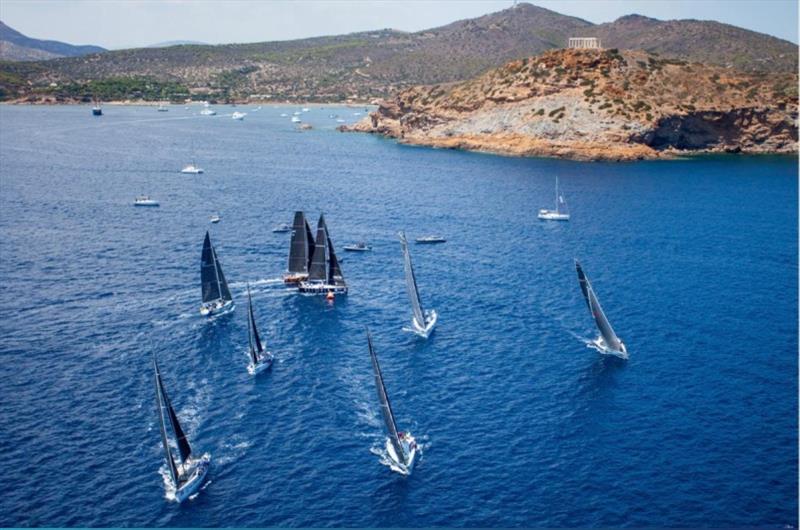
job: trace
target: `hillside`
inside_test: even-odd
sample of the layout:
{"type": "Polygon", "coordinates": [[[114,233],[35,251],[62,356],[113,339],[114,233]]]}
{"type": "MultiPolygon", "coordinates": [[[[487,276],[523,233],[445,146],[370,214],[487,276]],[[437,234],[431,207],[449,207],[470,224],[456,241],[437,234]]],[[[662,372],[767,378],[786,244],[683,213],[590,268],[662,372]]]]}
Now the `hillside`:
{"type": "Polygon", "coordinates": [[[606,46],[640,47],[667,58],[707,62],[751,71],[794,72],[797,62],[797,46],[788,41],[714,22],[688,21],[660,21],[637,16],[624,17],[612,23],[598,25],[529,4],[520,4],[514,8],[428,30],[412,33],[384,30],[290,41],[221,45],[186,45],[113,51],[97,55],[35,62],[25,66],[0,63],[0,97],[7,99],[18,97],[73,99],[92,93],[104,98],[117,97],[124,87],[134,87],[128,97],[140,97],[140,86],[159,86],[158,97],[239,100],[252,96],[266,96],[282,100],[323,101],[368,100],[389,95],[414,85],[443,83],[467,79],[510,61],[564,46],[570,36],[600,36],[606,46]],[[95,85],[101,79],[111,90],[95,85]]]}
{"type": "Polygon", "coordinates": [[[616,160],[654,158],[685,152],[797,153],[797,74],[759,74],[738,72],[732,69],[662,58],[643,51],[610,50],[559,50],[513,62],[466,82],[410,88],[381,103],[378,109],[356,125],[341,130],[379,133],[411,144],[484,151],[513,155],[548,156],[588,160],[616,160]]]}
{"type": "Polygon", "coordinates": [[[79,46],[57,41],[35,39],[26,36],[0,21],[0,60],[11,61],[30,61],[43,60],[61,57],[73,57],[103,52],[104,48],[89,45],[79,46]]]}

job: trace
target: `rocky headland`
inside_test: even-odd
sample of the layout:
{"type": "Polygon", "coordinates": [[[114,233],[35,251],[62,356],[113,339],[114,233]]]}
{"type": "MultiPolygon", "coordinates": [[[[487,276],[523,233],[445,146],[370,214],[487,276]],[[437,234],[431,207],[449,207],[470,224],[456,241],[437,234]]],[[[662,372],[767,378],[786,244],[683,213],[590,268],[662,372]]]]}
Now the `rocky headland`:
{"type": "Polygon", "coordinates": [[[377,133],[411,144],[489,152],[508,155],[557,157],[581,160],[626,160],[671,157],[677,154],[705,152],[796,153],[798,149],[798,77],[796,73],[754,73],[666,58],[642,51],[561,49],[506,64],[469,81],[408,88],[381,102],[376,110],[355,125],[340,128],[345,131],[377,133]]]}

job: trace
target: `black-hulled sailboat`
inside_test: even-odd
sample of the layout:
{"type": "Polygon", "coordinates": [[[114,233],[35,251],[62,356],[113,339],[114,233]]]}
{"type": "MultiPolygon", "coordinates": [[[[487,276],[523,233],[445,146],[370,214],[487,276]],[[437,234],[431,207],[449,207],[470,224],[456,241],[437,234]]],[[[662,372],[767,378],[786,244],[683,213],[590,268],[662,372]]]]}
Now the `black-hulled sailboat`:
{"type": "Polygon", "coordinates": [[[346,294],[348,289],[332,244],[324,217],[321,213],[319,220],[314,249],[307,279],[299,282],[299,291],[303,293],[316,294],[325,294],[331,296],[335,294],[346,294]]]}
{"type": "Polygon", "coordinates": [[[599,337],[590,343],[590,346],[595,348],[602,353],[612,354],[623,358],[627,358],[628,354],[624,343],[618,338],[605,315],[588,278],[585,274],[579,262],[575,259],[575,264],[580,286],[585,300],[600,333],[599,337]]]}
{"type": "Polygon", "coordinates": [[[293,224],[288,266],[288,270],[284,276],[284,282],[288,284],[295,284],[308,278],[309,269],[311,264],[311,260],[315,244],[313,235],[310,227],[302,211],[296,211],[293,224]]]}
{"type": "Polygon", "coordinates": [[[207,453],[195,458],[192,454],[192,449],[180,424],[164,387],[159,368],[155,356],[153,356],[154,375],[161,436],[172,484],[175,490],[174,495],[176,501],[181,502],[196,492],[202,484],[210,466],[211,456],[207,453]],[[175,444],[178,450],[174,458],[169,442],[167,430],[168,424],[175,438],[175,444]]]}
{"type": "Polygon", "coordinates": [[[248,332],[249,348],[248,353],[250,360],[247,370],[251,375],[255,375],[268,368],[272,365],[273,359],[271,352],[265,350],[258,333],[255,321],[249,285],[247,286],[248,298],[248,332]]]}
{"type": "Polygon", "coordinates": [[[414,333],[426,339],[432,331],[437,321],[438,316],[435,310],[431,310],[425,311],[422,306],[417,284],[414,270],[408,247],[408,243],[403,231],[398,234],[400,240],[403,253],[406,287],[411,302],[412,310],[412,327],[403,329],[414,333]]]}
{"type": "Polygon", "coordinates": [[[215,250],[211,242],[208,230],[205,236],[201,258],[201,270],[202,304],[200,310],[201,315],[206,316],[225,313],[234,309],[234,302],[215,250]]]}
{"type": "Polygon", "coordinates": [[[368,346],[373,368],[376,387],[382,414],[387,429],[388,435],[385,445],[386,453],[392,470],[405,475],[411,474],[415,461],[417,450],[421,449],[410,432],[398,432],[397,427],[376,354],[373,346],[371,334],[367,328],[368,346]]]}

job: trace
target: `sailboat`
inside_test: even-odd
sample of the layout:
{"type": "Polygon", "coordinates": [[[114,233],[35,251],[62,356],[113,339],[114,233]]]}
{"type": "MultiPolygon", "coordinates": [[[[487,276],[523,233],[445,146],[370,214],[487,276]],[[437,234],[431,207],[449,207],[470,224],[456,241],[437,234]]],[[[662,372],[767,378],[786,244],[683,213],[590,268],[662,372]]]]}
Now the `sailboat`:
{"type": "Polygon", "coordinates": [[[161,438],[170,474],[171,481],[175,490],[174,497],[180,503],[196,492],[202,484],[210,466],[211,457],[207,452],[199,457],[192,457],[192,449],[180,424],[164,387],[158,364],[154,354],[153,359],[154,374],[161,438]],[[174,435],[178,451],[177,456],[177,464],[169,443],[167,432],[167,424],[169,424],[174,435]]]}
{"type": "Polygon", "coordinates": [[[315,243],[311,229],[304,215],[304,211],[296,211],[293,224],[287,273],[284,276],[284,282],[290,284],[295,284],[308,278],[308,274],[315,243]]]}
{"type": "Polygon", "coordinates": [[[612,354],[623,358],[627,358],[628,354],[624,344],[615,333],[602,309],[593,289],[579,262],[575,259],[575,264],[580,286],[585,300],[600,333],[600,336],[588,345],[593,347],[602,353],[612,354]]]}
{"type": "Polygon", "coordinates": [[[399,232],[399,237],[403,252],[406,287],[411,303],[413,313],[412,316],[412,327],[403,329],[414,333],[426,339],[432,331],[437,321],[438,316],[435,310],[424,311],[422,306],[414,271],[408,247],[408,243],[405,236],[404,232],[399,232]]]}
{"type": "Polygon", "coordinates": [[[93,103],[92,114],[95,116],[100,116],[103,114],[102,109],[100,102],[97,99],[93,99],[93,103]]]}
{"type": "Polygon", "coordinates": [[[545,220],[567,221],[570,219],[570,215],[566,211],[566,203],[562,194],[559,193],[558,182],[558,177],[556,177],[555,208],[554,210],[544,209],[540,209],[538,215],[538,219],[545,220]]]}
{"type": "Polygon", "coordinates": [[[318,223],[314,249],[307,279],[299,281],[299,292],[313,294],[325,294],[331,296],[335,294],[347,294],[348,289],[332,244],[323,215],[321,214],[318,223]]]}
{"type": "Polygon", "coordinates": [[[234,309],[234,302],[215,250],[210,240],[210,236],[207,230],[205,237],[201,258],[202,304],[200,310],[201,315],[206,316],[225,313],[234,309]]]}
{"type": "Polygon", "coordinates": [[[373,368],[376,387],[382,413],[388,434],[385,446],[391,469],[404,475],[410,475],[414,466],[417,450],[421,449],[410,432],[398,432],[397,427],[376,354],[373,346],[371,334],[367,328],[368,346],[373,368]]]}
{"type": "Polygon", "coordinates": [[[271,352],[266,351],[261,341],[256,327],[249,285],[247,285],[248,299],[248,328],[249,352],[250,363],[247,368],[248,372],[254,376],[272,365],[273,359],[271,352]]]}

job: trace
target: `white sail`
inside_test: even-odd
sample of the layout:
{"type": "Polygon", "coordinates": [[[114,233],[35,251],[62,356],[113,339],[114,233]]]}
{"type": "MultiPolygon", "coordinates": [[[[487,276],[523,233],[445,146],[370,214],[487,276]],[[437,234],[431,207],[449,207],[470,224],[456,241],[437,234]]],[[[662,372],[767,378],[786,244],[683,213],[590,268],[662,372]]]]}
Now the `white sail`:
{"type": "Polygon", "coordinates": [[[422,306],[414,271],[408,247],[408,244],[404,232],[398,233],[401,244],[404,258],[404,264],[406,287],[411,303],[413,313],[413,317],[421,328],[425,328],[425,314],[422,306]]]}

